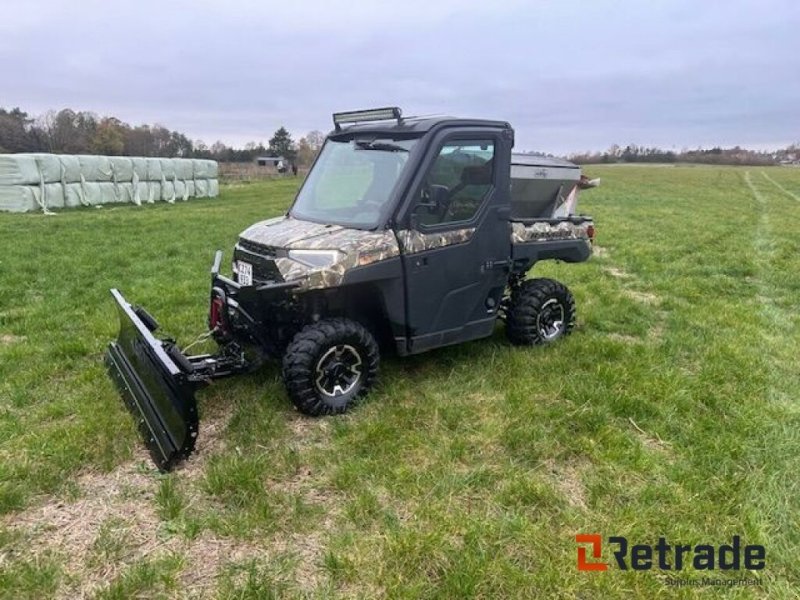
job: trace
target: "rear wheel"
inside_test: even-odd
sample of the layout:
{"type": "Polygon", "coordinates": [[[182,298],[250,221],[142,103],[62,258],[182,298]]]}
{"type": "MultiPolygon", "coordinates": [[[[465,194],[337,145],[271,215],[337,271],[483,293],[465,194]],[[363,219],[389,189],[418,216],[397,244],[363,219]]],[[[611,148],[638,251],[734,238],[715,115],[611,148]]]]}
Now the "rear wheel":
{"type": "Polygon", "coordinates": [[[512,292],[507,310],[506,327],[507,336],[512,343],[519,345],[538,345],[551,343],[571,332],[575,324],[575,300],[568,288],[555,280],[540,278],[522,281],[512,292]]]}
{"type": "Polygon", "coordinates": [[[312,416],[344,413],[368,393],[377,375],[379,360],[379,349],[372,334],[359,323],[346,319],[330,319],[317,322],[307,326],[297,334],[287,348],[283,361],[283,377],[288,394],[299,411],[312,416]]]}

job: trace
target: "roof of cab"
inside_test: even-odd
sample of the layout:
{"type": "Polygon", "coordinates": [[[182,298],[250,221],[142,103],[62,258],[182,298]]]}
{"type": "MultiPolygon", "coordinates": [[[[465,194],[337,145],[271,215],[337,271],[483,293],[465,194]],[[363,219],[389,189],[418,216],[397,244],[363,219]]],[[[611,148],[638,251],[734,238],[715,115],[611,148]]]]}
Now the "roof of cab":
{"type": "Polygon", "coordinates": [[[435,129],[451,126],[466,127],[489,127],[511,129],[509,122],[483,119],[459,118],[446,116],[438,117],[404,117],[400,123],[393,120],[366,122],[348,126],[342,126],[339,131],[331,131],[329,137],[333,138],[340,137],[347,137],[355,133],[386,134],[404,134],[408,135],[423,134],[435,129]]]}

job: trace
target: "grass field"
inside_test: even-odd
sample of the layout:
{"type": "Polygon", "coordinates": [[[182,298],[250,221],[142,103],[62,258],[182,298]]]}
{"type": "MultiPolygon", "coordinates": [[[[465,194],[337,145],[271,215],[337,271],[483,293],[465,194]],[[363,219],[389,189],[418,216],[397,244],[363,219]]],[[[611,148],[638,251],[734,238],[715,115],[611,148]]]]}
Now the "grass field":
{"type": "MultiPolygon", "coordinates": [[[[219,383],[199,394],[202,419],[198,453],[185,467],[166,477],[155,472],[140,446],[133,424],[103,370],[102,355],[118,324],[107,288],[116,286],[159,318],[162,328],[186,343],[203,331],[207,308],[208,266],[217,247],[230,251],[238,232],[254,221],[281,213],[292,198],[297,181],[277,181],[223,188],[221,198],[184,204],[75,210],[54,216],[0,214],[0,597],[12,599],[50,597],[397,597],[401,598],[694,597],[716,592],[735,597],[798,598],[800,533],[800,275],[800,169],[615,167],[589,169],[604,185],[583,195],[582,208],[596,217],[598,246],[595,258],[582,265],[542,264],[535,272],[564,280],[578,297],[579,321],[573,336],[548,349],[509,347],[500,327],[493,338],[406,359],[385,359],[380,385],[367,402],[345,417],[310,420],[291,409],[274,365],[250,376],[219,383]],[[652,544],[661,536],[683,544],[726,543],[735,535],[767,547],[761,586],[711,590],[668,586],[668,571],[583,573],[576,570],[575,533],[599,533],[652,544]]],[[[697,580],[702,574],[689,569],[680,575],[697,580]]]]}

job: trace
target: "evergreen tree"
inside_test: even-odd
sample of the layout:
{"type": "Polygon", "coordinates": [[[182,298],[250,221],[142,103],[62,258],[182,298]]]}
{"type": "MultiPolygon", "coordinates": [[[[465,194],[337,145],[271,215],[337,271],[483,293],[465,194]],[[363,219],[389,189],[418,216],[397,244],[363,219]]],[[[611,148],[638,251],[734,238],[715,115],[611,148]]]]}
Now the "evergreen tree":
{"type": "Polygon", "coordinates": [[[290,161],[294,161],[296,157],[295,145],[288,131],[282,126],[277,130],[269,141],[269,153],[273,156],[281,156],[290,161]]]}

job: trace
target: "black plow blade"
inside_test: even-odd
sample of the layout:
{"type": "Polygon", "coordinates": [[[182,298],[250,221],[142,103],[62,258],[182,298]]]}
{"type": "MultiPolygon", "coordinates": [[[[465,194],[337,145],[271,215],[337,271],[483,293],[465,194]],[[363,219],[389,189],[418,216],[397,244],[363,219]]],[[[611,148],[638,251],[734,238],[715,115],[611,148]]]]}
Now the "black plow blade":
{"type": "Polygon", "coordinates": [[[143,310],[132,307],[115,288],[111,292],[117,304],[120,322],[120,332],[117,340],[109,344],[106,356],[108,370],[123,399],[136,420],[145,443],[157,467],[163,471],[168,471],[178,462],[188,457],[194,449],[198,431],[197,407],[194,392],[199,385],[189,377],[191,365],[171,342],[159,340],[152,335],[157,325],[155,320],[143,310]]]}

